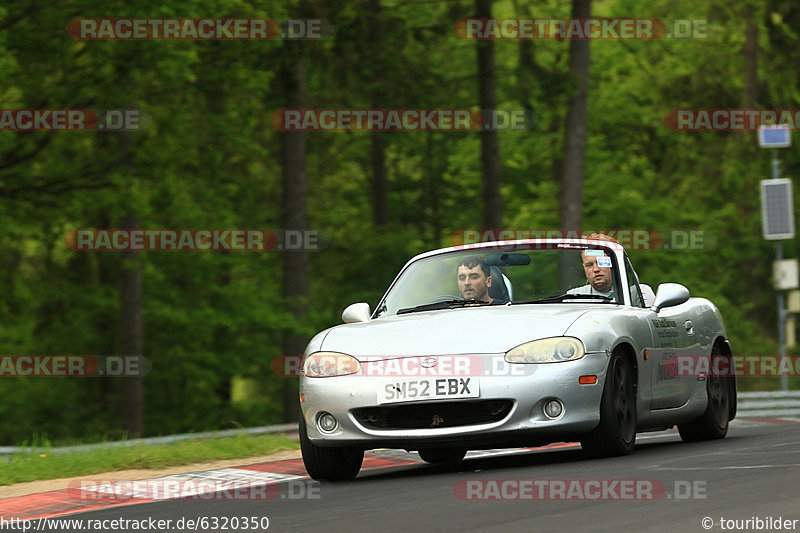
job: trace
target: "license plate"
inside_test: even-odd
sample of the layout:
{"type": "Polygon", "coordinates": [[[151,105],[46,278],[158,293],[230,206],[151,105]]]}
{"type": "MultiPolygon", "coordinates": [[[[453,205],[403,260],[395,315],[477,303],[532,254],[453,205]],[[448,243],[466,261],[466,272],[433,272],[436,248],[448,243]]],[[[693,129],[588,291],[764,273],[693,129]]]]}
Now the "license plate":
{"type": "Polygon", "coordinates": [[[422,378],[402,380],[383,381],[378,387],[377,398],[377,403],[380,404],[427,400],[461,398],[474,398],[479,397],[479,382],[477,377],[455,378],[422,378]]]}

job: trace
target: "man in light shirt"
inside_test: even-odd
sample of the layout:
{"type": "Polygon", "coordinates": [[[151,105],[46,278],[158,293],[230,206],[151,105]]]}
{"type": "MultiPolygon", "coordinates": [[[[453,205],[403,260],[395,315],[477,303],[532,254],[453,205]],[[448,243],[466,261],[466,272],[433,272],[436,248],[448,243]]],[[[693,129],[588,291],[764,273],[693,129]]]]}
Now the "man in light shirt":
{"type": "MultiPolygon", "coordinates": [[[[613,273],[610,264],[610,258],[600,250],[585,250],[581,252],[582,264],[587,280],[587,285],[571,289],[566,293],[571,294],[580,294],[597,295],[616,299],[614,288],[613,273]],[[604,263],[609,264],[606,267],[604,263]]],[[[601,240],[617,243],[618,241],[612,237],[607,236],[603,234],[593,234],[586,237],[586,239],[601,240]]]]}

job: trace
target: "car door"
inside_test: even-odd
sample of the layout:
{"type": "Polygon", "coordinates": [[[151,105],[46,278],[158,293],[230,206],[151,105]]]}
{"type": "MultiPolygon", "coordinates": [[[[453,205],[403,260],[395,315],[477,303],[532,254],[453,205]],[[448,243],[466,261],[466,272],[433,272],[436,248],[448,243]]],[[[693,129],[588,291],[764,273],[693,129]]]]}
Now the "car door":
{"type": "Polygon", "coordinates": [[[651,319],[654,335],[653,361],[651,379],[652,400],[651,409],[677,408],[688,402],[696,387],[697,376],[680,376],[678,370],[678,356],[696,356],[698,352],[694,326],[690,317],[691,301],[677,306],[662,309],[658,314],[654,313],[651,319]]]}
{"type": "Polygon", "coordinates": [[[642,314],[646,317],[652,337],[652,343],[648,346],[640,363],[642,367],[640,374],[649,386],[649,390],[642,390],[643,394],[650,394],[650,410],[680,407],[688,401],[694,391],[696,384],[696,378],[691,376],[679,377],[677,369],[677,355],[697,355],[688,352],[697,352],[697,343],[693,340],[694,332],[688,311],[691,303],[663,309],[658,314],[645,307],[644,300],[638,281],[638,277],[632,267],[625,253],[625,265],[631,299],[631,305],[635,308],[642,308],[642,314]]]}

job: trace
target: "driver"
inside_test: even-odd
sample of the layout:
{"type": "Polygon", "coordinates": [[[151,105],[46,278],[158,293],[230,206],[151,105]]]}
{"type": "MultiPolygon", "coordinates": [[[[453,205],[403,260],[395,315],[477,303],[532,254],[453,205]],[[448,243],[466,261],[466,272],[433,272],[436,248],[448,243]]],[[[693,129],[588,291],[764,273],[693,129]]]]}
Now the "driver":
{"type": "Polygon", "coordinates": [[[493,281],[489,268],[481,257],[477,256],[467,256],[459,264],[457,270],[457,281],[459,290],[463,299],[468,300],[474,299],[478,302],[485,303],[492,305],[501,305],[507,303],[504,300],[491,298],[488,293],[493,281]]]}

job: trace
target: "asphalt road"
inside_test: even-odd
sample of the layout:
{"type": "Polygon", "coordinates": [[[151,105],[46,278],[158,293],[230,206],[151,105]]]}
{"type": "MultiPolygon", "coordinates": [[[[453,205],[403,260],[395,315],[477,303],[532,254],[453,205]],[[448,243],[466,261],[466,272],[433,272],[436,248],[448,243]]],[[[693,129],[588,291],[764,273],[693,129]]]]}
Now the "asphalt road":
{"type": "MultiPolygon", "coordinates": [[[[261,501],[164,501],[74,515],[69,518],[115,519],[176,519],[180,518],[269,517],[269,531],[368,531],[372,532],[479,531],[528,532],[551,531],[613,531],[618,532],[679,531],[687,533],[747,526],[744,519],[795,519],[794,530],[800,531],[800,424],[745,420],[733,422],[726,440],[683,444],[676,432],[639,434],[634,454],[623,458],[586,460],[579,449],[530,452],[468,459],[457,468],[436,467],[423,464],[364,471],[353,482],[318,484],[310,480],[294,481],[296,494],[305,487],[314,498],[261,501]],[[573,480],[640,480],[636,486],[663,486],[664,492],[647,492],[658,499],[606,500],[588,499],[564,499],[551,481],[544,487],[555,500],[495,501],[461,500],[453,491],[471,481],[474,495],[491,495],[492,480],[557,480],[574,486],[573,480]],[[707,516],[714,520],[712,528],[704,528],[700,522],[707,516]]],[[[622,498],[622,489],[610,488],[607,497],[622,498]]],[[[759,530],[776,530],[764,522],[759,530]]],[[[589,485],[582,485],[585,495],[590,495],[589,485]]],[[[755,520],[748,530],[759,529],[755,520]]]]}

